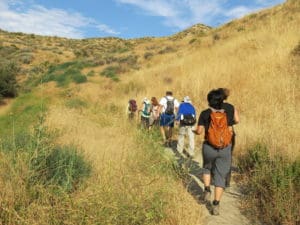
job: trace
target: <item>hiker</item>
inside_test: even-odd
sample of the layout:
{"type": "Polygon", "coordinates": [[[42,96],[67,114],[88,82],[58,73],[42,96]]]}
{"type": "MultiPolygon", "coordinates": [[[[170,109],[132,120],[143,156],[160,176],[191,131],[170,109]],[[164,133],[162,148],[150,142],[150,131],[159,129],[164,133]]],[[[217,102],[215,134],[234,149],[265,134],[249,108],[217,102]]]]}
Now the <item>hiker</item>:
{"type": "Polygon", "coordinates": [[[158,101],[156,97],[152,97],[151,100],[151,108],[150,112],[151,110],[150,121],[150,129],[154,126],[158,126],[159,124],[159,115],[160,117],[159,110],[159,105],[158,101]]]}
{"type": "MultiPolygon", "coordinates": [[[[220,88],[216,90],[218,90],[222,92],[223,97],[222,110],[223,108],[226,112],[230,112],[228,114],[232,116],[234,117],[230,118],[232,124],[234,125],[239,123],[239,114],[235,107],[231,104],[227,102],[225,102],[230,94],[230,90],[226,88],[220,88]]],[[[226,178],[226,188],[229,187],[230,187],[231,175],[231,168],[230,166],[230,170],[226,178]]],[[[235,133],[234,129],[232,129],[233,131],[232,142],[232,146],[231,150],[233,154],[233,152],[235,145],[235,133]]]]}
{"type": "Polygon", "coordinates": [[[148,130],[149,130],[150,111],[151,105],[149,100],[145,97],[143,100],[141,108],[139,111],[140,113],[141,111],[141,122],[142,128],[144,128],[148,130]]]}
{"type": "Polygon", "coordinates": [[[175,113],[176,113],[179,106],[179,104],[178,100],[173,97],[173,93],[171,91],[167,91],[165,96],[161,98],[159,103],[160,107],[159,111],[161,115],[160,118],[160,131],[162,135],[164,143],[166,146],[171,147],[172,142],[172,128],[174,127],[175,113]]]}
{"type": "Polygon", "coordinates": [[[197,129],[194,132],[199,135],[205,133],[205,140],[202,147],[203,159],[203,171],[204,193],[204,200],[208,203],[210,203],[211,191],[210,186],[212,177],[214,182],[213,183],[215,187],[214,192],[214,198],[212,208],[212,215],[219,215],[219,206],[222,195],[225,188],[225,180],[231,165],[231,151],[232,129],[232,120],[230,120],[233,116],[231,111],[227,112],[222,108],[223,98],[223,93],[219,90],[213,90],[208,93],[207,97],[209,108],[201,112],[199,117],[197,129]]]}
{"type": "Polygon", "coordinates": [[[137,109],[138,109],[137,104],[135,99],[130,99],[128,102],[128,104],[126,108],[126,114],[129,120],[134,120],[135,117],[136,119],[137,109]]]}
{"type": "Polygon", "coordinates": [[[196,122],[196,112],[194,107],[189,97],[190,96],[185,96],[182,103],[180,104],[176,118],[176,123],[179,123],[179,131],[177,147],[177,151],[181,154],[183,154],[184,145],[185,141],[185,136],[187,135],[189,139],[189,145],[188,150],[187,152],[189,157],[193,158],[194,156],[194,134],[192,131],[192,129],[196,122]]]}

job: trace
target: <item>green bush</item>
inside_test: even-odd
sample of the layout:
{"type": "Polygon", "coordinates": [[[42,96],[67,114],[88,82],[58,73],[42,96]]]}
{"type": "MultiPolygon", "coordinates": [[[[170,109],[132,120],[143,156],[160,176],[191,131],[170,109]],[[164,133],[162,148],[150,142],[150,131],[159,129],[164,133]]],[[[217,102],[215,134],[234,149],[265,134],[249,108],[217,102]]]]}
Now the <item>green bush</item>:
{"type": "Polygon", "coordinates": [[[4,97],[15,97],[17,94],[17,85],[16,76],[20,69],[18,65],[16,63],[12,62],[10,62],[6,63],[0,64],[0,95],[4,97]]]}
{"type": "Polygon", "coordinates": [[[145,52],[144,57],[144,59],[148,59],[152,58],[154,54],[151,52],[145,52]]]}
{"type": "Polygon", "coordinates": [[[51,65],[48,70],[42,77],[42,82],[45,82],[56,81],[58,86],[65,86],[69,84],[70,82],[81,83],[87,82],[87,78],[85,75],[81,74],[81,70],[84,68],[94,66],[96,65],[92,62],[88,61],[71,61],[62,64],[56,65],[51,65]]]}
{"type": "Polygon", "coordinates": [[[121,72],[122,70],[120,66],[109,66],[105,68],[101,73],[101,75],[105,77],[110,78],[115,81],[119,81],[119,79],[117,75],[117,74],[121,72]]]}
{"type": "Polygon", "coordinates": [[[194,38],[190,40],[189,43],[190,44],[194,43],[194,42],[198,40],[195,38],[194,38]]]}
{"type": "Polygon", "coordinates": [[[60,186],[64,190],[68,192],[75,190],[80,183],[87,177],[89,176],[91,171],[91,167],[85,160],[82,154],[73,146],[60,146],[58,147],[50,148],[46,154],[42,153],[36,157],[31,160],[31,167],[34,171],[34,176],[31,177],[31,183],[44,184],[42,185],[60,186]]]}
{"type": "Polygon", "coordinates": [[[87,75],[87,76],[91,77],[95,75],[95,71],[93,70],[92,70],[88,72],[87,75]]]}
{"type": "MultiPolygon", "coordinates": [[[[55,136],[47,131],[42,125],[37,125],[33,134],[27,132],[29,131],[20,131],[10,138],[3,139],[0,144],[0,150],[8,154],[12,154],[16,157],[22,155],[22,159],[30,172],[26,174],[29,176],[23,179],[29,184],[29,186],[39,185],[55,187],[58,186],[62,190],[68,192],[74,191],[83,180],[91,174],[91,165],[84,159],[83,154],[79,152],[75,146],[54,146],[52,143],[55,136]]],[[[12,161],[11,163],[18,163],[17,161],[12,161]]],[[[19,166],[18,164],[14,166],[19,166]]]]}
{"type": "Polygon", "coordinates": [[[300,217],[299,212],[300,208],[299,204],[300,200],[300,183],[299,179],[300,175],[300,157],[293,162],[280,155],[276,155],[270,158],[267,146],[262,144],[257,144],[247,150],[247,154],[239,159],[239,165],[243,173],[243,176],[248,178],[247,183],[244,187],[244,189],[247,195],[246,200],[255,205],[255,215],[266,224],[296,224],[300,222],[300,217]]]}
{"type": "Polygon", "coordinates": [[[132,66],[136,65],[138,58],[138,56],[136,55],[127,55],[129,56],[125,56],[118,59],[118,62],[120,63],[129,64],[127,65],[132,66]]]}
{"type": "Polygon", "coordinates": [[[75,83],[80,84],[78,83],[83,83],[87,82],[87,78],[86,76],[81,74],[82,73],[75,73],[72,75],[72,79],[75,83]]]}

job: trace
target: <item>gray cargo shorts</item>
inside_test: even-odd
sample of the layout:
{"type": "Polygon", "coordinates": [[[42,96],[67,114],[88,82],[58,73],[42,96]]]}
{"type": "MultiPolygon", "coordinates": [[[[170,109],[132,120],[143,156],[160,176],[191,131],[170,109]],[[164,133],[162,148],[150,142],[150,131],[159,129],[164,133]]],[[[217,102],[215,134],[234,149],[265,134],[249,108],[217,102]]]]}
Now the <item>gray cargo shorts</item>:
{"type": "Polygon", "coordinates": [[[214,186],[218,187],[222,187],[225,188],[225,181],[226,177],[230,170],[231,164],[231,151],[232,145],[230,145],[222,149],[216,149],[206,143],[203,143],[202,153],[203,155],[203,169],[204,167],[203,173],[206,174],[211,174],[213,180],[214,186]]]}

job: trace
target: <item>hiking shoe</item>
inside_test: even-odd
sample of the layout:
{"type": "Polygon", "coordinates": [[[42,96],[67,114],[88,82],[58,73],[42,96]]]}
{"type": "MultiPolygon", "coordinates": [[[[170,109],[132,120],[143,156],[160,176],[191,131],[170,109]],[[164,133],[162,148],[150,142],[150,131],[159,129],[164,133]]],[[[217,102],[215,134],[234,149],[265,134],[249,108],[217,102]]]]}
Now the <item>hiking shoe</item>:
{"type": "Polygon", "coordinates": [[[217,205],[212,205],[212,215],[220,215],[219,208],[219,204],[217,205]]]}
{"type": "Polygon", "coordinates": [[[203,200],[204,202],[209,203],[211,200],[211,192],[207,191],[204,191],[203,200]]]}

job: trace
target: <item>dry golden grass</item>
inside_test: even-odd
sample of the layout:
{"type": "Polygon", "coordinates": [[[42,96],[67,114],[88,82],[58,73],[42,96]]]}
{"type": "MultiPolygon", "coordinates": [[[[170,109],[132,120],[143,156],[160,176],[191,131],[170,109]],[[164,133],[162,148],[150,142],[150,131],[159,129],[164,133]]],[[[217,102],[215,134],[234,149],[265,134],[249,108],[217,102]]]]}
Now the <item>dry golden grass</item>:
{"type": "MultiPolygon", "coordinates": [[[[52,96],[47,117],[47,125],[53,129],[59,129],[60,137],[57,142],[61,144],[75,144],[81,147],[93,164],[94,174],[84,189],[73,196],[72,203],[90,215],[97,213],[98,207],[117,208],[118,198],[127,193],[132,201],[142,202],[148,194],[158,192],[163,187],[169,191],[164,192],[169,203],[166,209],[168,216],[159,224],[201,224],[201,208],[187,192],[179,180],[157,174],[150,174],[140,169],[139,165],[144,149],[137,143],[135,130],[127,124],[123,114],[129,98],[136,98],[139,103],[145,96],[149,98],[153,96],[160,98],[167,90],[171,90],[180,101],[186,94],[192,98],[198,113],[207,107],[206,95],[212,88],[225,87],[232,91],[229,100],[240,111],[241,123],[236,126],[237,138],[236,154],[243,153],[247,147],[256,142],[266,142],[272,154],[282,152],[292,158],[299,155],[300,146],[297,139],[300,135],[299,127],[300,115],[297,111],[299,104],[299,60],[290,54],[300,40],[300,18],[299,7],[285,5],[249,16],[213,30],[205,36],[198,37],[195,43],[189,44],[190,36],[175,41],[165,38],[142,40],[130,40],[134,45],[134,52],[139,55],[140,70],[133,71],[120,75],[121,82],[116,83],[107,78],[96,76],[89,78],[90,82],[78,85],[73,84],[63,91],[56,87],[54,83],[41,86],[37,97],[52,96]],[[87,102],[87,108],[69,109],[64,105],[68,98],[78,98],[87,102]],[[156,53],[167,46],[172,46],[177,52],[160,55],[156,53]],[[148,61],[142,57],[146,51],[152,51],[156,54],[148,61]],[[111,205],[106,205],[110,196],[112,200],[111,205]],[[216,33],[220,39],[213,38],[216,33]]],[[[58,56],[50,51],[37,50],[32,66],[48,60],[55,63],[75,60],[72,50],[64,46],[57,48],[64,53],[58,56]]],[[[38,221],[49,208],[42,209],[39,205],[32,205],[32,219],[38,221]],[[35,214],[35,210],[42,213],[35,214]]],[[[96,40],[88,40],[100,46],[121,42],[117,40],[96,40]]],[[[41,40],[44,47],[51,42],[51,46],[59,43],[62,39],[41,40]]],[[[70,211],[74,217],[76,213],[70,205],[64,205],[66,211],[70,211]]],[[[89,217],[86,223],[93,224],[96,218],[89,217]]],[[[73,41],[79,46],[87,44],[79,41],[73,41]]],[[[102,67],[90,68],[99,73],[102,67]]],[[[82,73],[87,74],[90,69],[84,69],[82,73]]],[[[200,150],[200,139],[196,151],[200,150]]],[[[4,184],[0,184],[7,189],[11,188],[4,184]]],[[[0,38],[5,38],[2,33],[0,38]]]]}
{"type": "MultiPolygon", "coordinates": [[[[232,91],[229,101],[233,103],[240,112],[241,116],[241,123],[236,128],[238,136],[238,147],[240,151],[253,142],[264,141],[269,145],[272,152],[281,151],[286,153],[292,157],[298,154],[299,144],[297,140],[299,136],[299,113],[295,110],[299,104],[299,71],[296,71],[296,64],[300,62],[292,59],[291,53],[299,41],[300,32],[299,28],[300,14],[295,14],[292,20],[281,22],[283,12],[279,11],[275,16],[267,20],[260,21],[261,25],[254,30],[244,31],[226,39],[220,39],[209,48],[200,45],[195,49],[184,51],[155,59],[155,66],[135,73],[130,79],[138,85],[146,84],[146,88],[137,95],[139,100],[146,96],[162,96],[166,90],[172,90],[177,98],[181,99],[188,94],[194,102],[199,112],[207,107],[206,95],[210,89],[221,87],[227,87],[232,91]]],[[[220,33],[226,33],[226,26],[220,33]]]]}
{"type": "MultiPolygon", "coordinates": [[[[182,185],[173,179],[157,174],[152,175],[140,169],[138,164],[144,154],[145,149],[141,149],[136,142],[136,130],[129,126],[123,115],[114,116],[107,113],[103,113],[103,108],[97,104],[84,111],[66,109],[63,105],[59,104],[52,106],[47,117],[47,125],[54,129],[59,128],[61,136],[57,141],[61,144],[76,144],[82,147],[88,157],[92,161],[95,174],[89,181],[86,189],[74,197],[74,201],[80,204],[89,200],[92,202],[97,201],[103,201],[104,195],[111,194],[116,198],[116,195],[134,195],[133,201],[143,201],[148,193],[161,191],[167,193],[168,208],[166,208],[167,216],[159,224],[201,224],[201,208],[185,190],[182,185]],[[101,186],[109,187],[109,191],[101,186]]],[[[109,108],[109,100],[100,102],[102,106],[106,104],[109,108]]],[[[93,88],[98,88],[95,84],[93,88]]],[[[87,92],[85,97],[89,97],[87,92]]],[[[156,166],[154,161],[152,166],[156,166]]],[[[113,102],[117,104],[120,102],[113,102]]]]}

